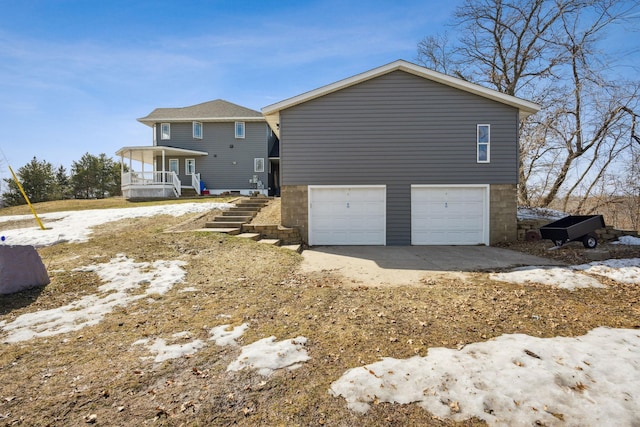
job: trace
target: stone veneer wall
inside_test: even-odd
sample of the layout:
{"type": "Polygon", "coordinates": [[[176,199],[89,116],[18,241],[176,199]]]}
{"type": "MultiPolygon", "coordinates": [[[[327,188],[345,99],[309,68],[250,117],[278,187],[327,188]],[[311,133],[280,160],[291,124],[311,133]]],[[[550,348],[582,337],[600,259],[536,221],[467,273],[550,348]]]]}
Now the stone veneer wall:
{"type": "Polygon", "coordinates": [[[297,229],[303,242],[308,242],[308,189],[307,185],[285,185],[281,187],[281,222],[283,226],[297,229]]]}
{"type": "Polygon", "coordinates": [[[518,236],[517,219],[517,189],[515,184],[492,184],[490,187],[490,244],[493,245],[502,242],[509,242],[516,241],[518,236]]]}
{"type": "MultiPolygon", "coordinates": [[[[490,185],[490,244],[505,242],[516,241],[518,236],[517,213],[517,196],[515,184],[490,185]]],[[[281,221],[283,226],[297,229],[303,242],[308,242],[308,189],[306,185],[295,186],[287,185],[281,188],[282,203],[281,208],[281,221]]]]}

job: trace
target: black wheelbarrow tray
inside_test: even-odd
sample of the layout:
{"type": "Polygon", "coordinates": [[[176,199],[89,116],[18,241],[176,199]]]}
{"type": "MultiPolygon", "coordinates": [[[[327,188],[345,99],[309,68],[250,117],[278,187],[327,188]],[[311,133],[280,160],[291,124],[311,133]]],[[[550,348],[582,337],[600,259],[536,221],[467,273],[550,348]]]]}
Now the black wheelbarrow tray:
{"type": "Polygon", "coordinates": [[[571,241],[582,241],[585,248],[595,248],[597,245],[597,236],[595,231],[606,226],[602,215],[581,215],[576,216],[568,216],[539,228],[541,238],[550,240],[558,247],[571,241]]]}

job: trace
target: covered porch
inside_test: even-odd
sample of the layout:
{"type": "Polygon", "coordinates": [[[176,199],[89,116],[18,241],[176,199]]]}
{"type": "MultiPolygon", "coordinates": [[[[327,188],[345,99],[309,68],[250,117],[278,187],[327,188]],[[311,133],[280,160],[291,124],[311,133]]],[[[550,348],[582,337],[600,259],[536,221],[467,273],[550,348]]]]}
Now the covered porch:
{"type": "Polygon", "coordinates": [[[121,159],[121,187],[123,196],[128,199],[143,198],[177,198],[181,196],[183,188],[193,188],[199,196],[201,192],[200,174],[195,173],[189,175],[191,182],[181,182],[175,171],[165,170],[166,159],[170,157],[194,157],[208,156],[207,152],[163,146],[133,146],[120,148],[116,153],[121,159]]]}

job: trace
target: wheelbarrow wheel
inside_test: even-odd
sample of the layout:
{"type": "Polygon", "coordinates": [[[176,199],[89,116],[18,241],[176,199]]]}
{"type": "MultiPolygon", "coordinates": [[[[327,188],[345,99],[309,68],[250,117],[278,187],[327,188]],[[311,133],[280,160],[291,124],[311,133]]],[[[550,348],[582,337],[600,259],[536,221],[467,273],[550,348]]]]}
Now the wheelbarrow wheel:
{"type": "Polygon", "coordinates": [[[562,240],[554,240],[553,243],[554,243],[556,247],[561,247],[564,243],[564,241],[562,240]]]}
{"type": "Polygon", "coordinates": [[[596,247],[598,243],[597,239],[595,235],[588,235],[583,238],[583,245],[585,248],[592,249],[596,247]]]}

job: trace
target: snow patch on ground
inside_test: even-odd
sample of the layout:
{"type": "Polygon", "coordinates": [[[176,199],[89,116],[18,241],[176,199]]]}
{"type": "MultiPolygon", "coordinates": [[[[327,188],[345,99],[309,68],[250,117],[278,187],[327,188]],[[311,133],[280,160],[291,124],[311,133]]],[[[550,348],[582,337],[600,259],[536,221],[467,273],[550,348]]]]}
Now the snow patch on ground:
{"type": "Polygon", "coordinates": [[[240,356],[227,367],[227,371],[239,371],[245,369],[256,369],[261,376],[270,376],[275,370],[285,368],[292,369],[296,369],[300,367],[302,363],[310,359],[304,346],[308,340],[304,337],[300,336],[295,338],[276,342],[274,335],[260,340],[243,347],[240,356]]]}
{"type": "Polygon", "coordinates": [[[221,346],[236,346],[238,345],[236,340],[241,337],[248,328],[248,324],[246,323],[241,325],[230,329],[230,325],[223,325],[215,327],[209,331],[210,336],[210,340],[215,341],[216,345],[221,346]]]}
{"type": "Polygon", "coordinates": [[[98,293],[86,296],[62,307],[23,314],[10,323],[0,321],[0,330],[8,334],[2,341],[6,343],[13,343],[39,337],[46,337],[73,331],[97,324],[116,307],[122,307],[153,294],[164,294],[176,284],[183,282],[186,272],[182,267],[187,263],[183,261],[161,261],[137,263],[120,253],[107,263],[91,265],[79,268],[73,271],[95,272],[104,283],[97,288],[98,293]]]}
{"type": "Polygon", "coordinates": [[[640,284],[640,258],[633,258],[629,259],[612,259],[601,261],[595,261],[588,264],[566,267],[542,267],[536,266],[517,268],[507,272],[490,274],[490,278],[494,280],[518,284],[537,283],[571,290],[591,287],[602,288],[606,286],[587,274],[591,274],[606,277],[621,283],[632,284],[640,284]]]}
{"type": "Polygon", "coordinates": [[[476,416],[491,425],[609,425],[613,419],[616,425],[636,425],[640,418],[637,403],[640,399],[640,330],[602,328],[594,329],[584,336],[574,337],[537,338],[521,334],[503,335],[487,342],[470,344],[460,350],[441,348],[430,348],[428,356],[405,359],[384,358],[379,362],[348,370],[329,387],[331,395],[344,397],[350,410],[365,413],[373,403],[386,402],[403,404],[416,403],[436,416],[460,422],[476,416]]]}
{"type": "Polygon", "coordinates": [[[521,267],[508,272],[490,274],[490,279],[499,281],[519,284],[536,283],[557,287],[559,288],[573,290],[577,288],[587,288],[592,287],[601,288],[606,287],[596,279],[586,275],[575,272],[568,268],[558,267],[543,267],[534,266],[530,267],[521,267]]]}
{"type": "MultiPolygon", "coordinates": [[[[47,229],[43,230],[37,227],[5,230],[1,233],[5,238],[5,244],[18,245],[32,245],[38,247],[47,246],[64,241],[75,243],[87,241],[92,232],[91,228],[105,223],[132,218],[143,218],[161,215],[181,216],[186,214],[204,212],[215,209],[227,209],[235,205],[225,203],[178,203],[172,204],[142,207],[86,210],[82,211],[68,211],[43,214],[39,216],[47,229]]],[[[0,225],[4,222],[29,219],[33,219],[32,215],[15,215],[13,216],[0,216],[0,225]]]]}
{"type": "Polygon", "coordinates": [[[563,212],[551,209],[545,208],[519,207],[517,209],[517,220],[540,220],[544,219],[553,220],[557,220],[568,216],[568,214],[563,212]]]}
{"type": "Polygon", "coordinates": [[[627,236],[622,236],[617,239],[619,240],[615,242],[611,242],[611,244],[617,244],[630,245],[635,246],[640,245],[640,239],[639,237],[627,236]]]}
{"type": "Polygon", "coordinates": [[[633,284],[640,284],[640,258],[633,258],[629,259],[611,259],[602,261],[598,261],[587,264],[580,265],[571,267],[577,270],[583,271],[586,273],[602,276],[609,278],[620,283],[633,284]]]}
{"type": "MultiPolygon", "coordinates": [[[[277,342],[273,336],[255,342],[241,348],[241,352],[237,359],[228,365],[227,371],[238,371],[244,369],[256,369],[261,376],[269,376],[277,369],[295,369],[300,367],[302,363],[310,359],[304,346],[308,340],[304,337],[300,336],[296,338],[277,342]]],[[[156,363],[171,359],[194,354],[207,344],[201,340],[195,340],[182,344],[168,345],[166,340],[158,337],[153,340],[143,339],[136,341],[132,345],[146,345],[151,353],[157,354],[154,359],[156,363]]],[[[222,325],[212,328],[209,332],[209,341],[214,341],[219,346],[237,346],[237,339],[242,336],[249,326],[245,323],[236,327],[228,325],[222,325]]],[[[171,335],[173,339],[191,337],[187,331],[171,335]]]]}
{"type": "MultiPolygon", "coordinates": [[[[133,343],[133,345],[147,345],[150,351],[151,352],[156,354],[154,362],[159,363],[164,361],[181,357],[187,355],[192,355],[205,346],[205,342],[201,340],[195,340],[182,344],[177,344],[167,345],[166,340],[157,337],[152,343],[149,339],[142,339],[133,343]]],[[[173,338],[185,338],[189,337],[189,333],[187,331],[178,333],[172,335],[173,338]]]]}

